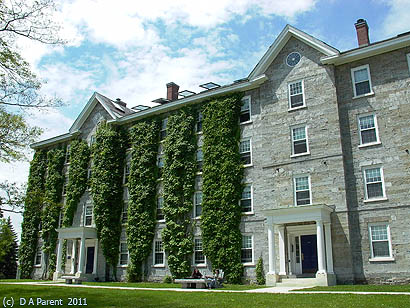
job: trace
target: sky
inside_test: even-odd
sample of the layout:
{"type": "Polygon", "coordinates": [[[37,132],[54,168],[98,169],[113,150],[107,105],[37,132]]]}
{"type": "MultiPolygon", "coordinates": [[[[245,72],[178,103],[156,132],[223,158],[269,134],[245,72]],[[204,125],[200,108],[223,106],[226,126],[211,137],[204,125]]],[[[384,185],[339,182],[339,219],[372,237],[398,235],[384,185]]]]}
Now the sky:
{"type": "MultiPolygon", "coordinates": [[[[371,42],[382,40],[410,30],[410,0],[210,0],[204,2],[188,0],[153,0],[149,1],[115,0],[56,0],[59,8],[52,16],[62,27],[60,37],[69,42],[63,46],[51,46],[25,40],[18,40],[20,52],[43,82],[42,94],[60,97],[66,105],[60,108],[39,112],[34,112],[27,118],[29,123],[45,130],[40,140],[66,133],[92,95],[96,91],[112,99],[120,98],[130,107],[137,105],[154,105],[151,101],[157,98],[166,97],[166,83],[173,81],[180,86],[180,90],[200,91],[199,85],[211,81],[223,85],[248,76],[254,67],[285,26],[289,24],[313,36],[342,51],[358,47],[354,24],[359,17],[367,20],[371,42]]],[[[21,183],[27,181],[29,165],[27,161],[8,164],[0,163],[0,181],[6,180],[21,183]]],[[[13,213],[11,217],[16,231],[21,232],[21,216],[13,213]]],[[[28,151],[27,156],[31,159],[33,153],[28,151]]]]}

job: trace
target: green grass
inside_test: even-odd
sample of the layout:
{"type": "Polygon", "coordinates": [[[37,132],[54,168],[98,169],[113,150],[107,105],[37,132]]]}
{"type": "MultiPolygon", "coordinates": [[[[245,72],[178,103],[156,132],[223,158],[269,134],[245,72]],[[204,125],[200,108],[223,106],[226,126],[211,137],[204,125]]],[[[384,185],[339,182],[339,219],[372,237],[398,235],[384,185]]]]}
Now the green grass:
{"type": "Polygon", "coordinates": [[[337,286],[323,287],[317,287],[306,289],[301,289],[296,291],[341,291],[364,292],[410,292],[410,285],[335,285],[337,286]]]}
{"type": "Polygon", "coordinates": [[[39,280],[27,279],[0,279],[0,282],[35,282],[39,280]]]}
{"type": "Polygon", "coordinates": [[[138,290],[99,289],[89,288],[57,287],[42,285],[37,286],[21,285],[8,285],[2,284],[0,288],[0,301],[3,302],[3,296],[10,300],[12,296],[17,303],[13,307],[23,307],[18,305],[19,298],[40,298],[44,300],[51,299],[63,299],[64,307],[68,307],[68,298],[85,298],[87,302],[87,307],[109,308],[118,307],[136,307],[140,308],[147,307],[158,307],[175,308],[184,307],[207,308],[264,308],[268,307],[283,308],[301,307],[306,308],[328,307],[337,308],[371,308],[377,307],[394,308],[409,308],[410,297],[397,295],[366,295],[344,294],[264,294],[240,293],[194,292],[160,291],[138,290]]]}

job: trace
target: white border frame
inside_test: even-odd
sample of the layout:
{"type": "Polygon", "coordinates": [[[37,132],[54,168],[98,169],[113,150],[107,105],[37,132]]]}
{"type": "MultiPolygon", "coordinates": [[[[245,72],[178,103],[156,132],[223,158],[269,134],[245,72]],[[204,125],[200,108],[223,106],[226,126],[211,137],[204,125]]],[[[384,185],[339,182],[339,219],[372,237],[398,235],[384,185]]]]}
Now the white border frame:
{"type": "Polygon", "coordinates": [[[40,247],[40,242],[38,242],[37,245],[36,252],[34,258],[33,267],[36,268],[41,268],[43,266],[44,254],[43,249],[42,251],[43,242],[40,247]],[[39,251],[41,255],[40,263],[38,264],[36,264],[36,261],[37,257],[39,251]]]}
{"type": "MultiPolygon", "coordinates": [[[[252,234],[248,234],[246,233],[241,235],[243,236],[241,237],[245,236],[249,236],[251,237],[252,247],[252,262],[249,262],[243,263],[241,258],[241,264],[242,262],[243,266],[255,266],[255,252],[254,239],[254,235],[252,234]]],[[[241,253],[243,248],[241,242],[241,253]]],[[[242,242],[242,238],[241,239],[242,242]]]]}
{"type": "Polygon", "coordinates": [[[311,179],[310,174],[299,174],[294,176],[293,177],[293,188],[294,202],[294,206],[297,207],[301,207],[311,205],[313,204],[312,200],[312,196],[311,179]],[[301,178],[303,177],[308,177],[309,192],[310,202],[309,204],[299,205],[297,204],[296,191],[296,178],[301,178]]]}
{"type": "Polygon", "coordinates": [[[299,124],[301,125],[295,125],[290,127],[291,139],[291,156],[289,157],[297,157],[306,155],[310,155],[309,139],[308,130],[308,125],[304,124],[299,124]],[[303,128],[301,127],[305,128],[305,136],[306,140],[307,152],[295,154],[294,151],[293,128],[294,129],[299,128],[303,128]]]}
{"type": "Polygon", "coordinates": [[[127,268],[129,264],[129,252],[127,240],[122,240],[120,241],[119,250],[119,258],[117,267],[122,268],[127,268]],[[122,253],[121,252],[121,244],[123,243],[127,244],[127,264],[120,264],[121,260],[121,254],[124,254],[122,253]]]}
{"type": "Polygon", "coordinates": [[[84,203],[84,209],[83,222],[83,226],[86,227],[90,227],[94,226],[94,206],[91,202],[87,203],[88,202],[84,203]],[[91,207],[92,209],[91,219],[91,223],[90,225],[86,225],[86,220],[89,215],[86,214],[86,211],[87,207],[91,207]]]}
{"type": "Polygon", "coordinates": [[[241,103],[246,99],[249,99],[249,120],[244,122],[240,122],[240,118],[239,121],[240,125],[249,124],[247,123],[252,123],[252,106],[251,108],[252,102],[251,95],[247,95],[243,97],[242,96],[241,103]]]}
{"type": "Polygon", "coordinates": [[[155,238],[153,242],[153,260],[152,258],[153,267],[158,268],[164,268],[165,266],[165,257],[166,259],[165,252],[163,242],[163,240],[159,238],[155,238]],[[155,261],[155,246],[156,242],[162,242],[163,263],[161,264],[156,264],[155,261]]]}
{"type": "Polygon", "coordinates": [[[207,266],[207,259],[204,253],[204,250],[202,249],[202,253],[204,254],[204,263],[195,263],[195,241],[196,239],[200,239],[202,242],[202,248],[203,248],[203,242],[202,237],[198,236],[197,236],[195,237],[194,238],[194,250],[192,258],[192,266],[200,268],[206,268],[207,266]]]}
{"type": "Polygon", "coordinates": [[[299,109],[306,108],[306,102],[304,86],[304,79],[300,79],[298,80],[292,81],[288,83],[287,87],[288,95],[288,111],[298,110],[299,109]],[[293,83],[294,84],[300,82],[301,82],[302,90],[303,104],[302,106],[294,107],[291,106],[291,100],[290,87],[293,83]]]}
{"type": "Polygon", "coordinates": [[[368,232],[369,238],[370,252],[369,261],[381,261],[379,262],[388,261],[393,261],[395,260],[393,256],[392,243],[391,237],[390,226],[389,222],[377,222],[373,223],[368,223],[368,232]],[[389,256],[387,257],[374,257],[373,248],[372,243],[373,243],[372,239],[371,230],[371,226],[381,226],[379,225],[387,226],[387,230],[389,249],[389,256]]]}
{"type": "Polygon", "coordinates": [[[359,140],[359,146],[360,148],[369,146],[381,144],[381,143],[379,135],[379,131],[377,119],[377,115],[374,113],[363,113],[365,114],[361,114],[357,115],[357,120],[359,140]],[[376,141],[374,142],[366,143],[362,143],[362,138],[360,124],[360,118],[365,117],[367,116],[373,116],[376,134],[376,141]]]}
{"type": "Polygon", "coordinates": [[[203,198],[203,194],[202,190],[197,190],[194,192],[193,201],[193,213],[194,219],[200,219],[201,217],[202,216],[198,216],[196,212],[196,204],[195,202],[196,194],[200,192],[202,195],[202,199],[201,206],[202,208],[203,198]]]}
{"type": "Polygon", "coordinates": [[[353,89],[353,94],[354,94],[353,98],[358,98],[371,95],[374,95],[372,83],[371,78],[371,74],[369,64],[364,64],[366,65],[358,66],[360,67],[351,68],[351,78],[353,89]],[[357,95],[356,92],[354,73],[356,71],[364,69],[365,68],[367,69],[370,92],[365,94],[357,95]]]}
{"type": "Polygon", "coordinates": [[[362,167],[362,172],[364,188],[364,202],[382,201],[387,200],[386,190],[383,167],[381,164],[376,164],[374,165],[367,165],[362,167]],[[380,171],[381,179],[383,196],[369,199],[368,196],[367,189],[366,174],[366,170],[370,169],[374,169],[379,167],[380,171]]]}
{"type": "MultiPolygon", "coordinates": [[[[249,139],[250,145],[250,160],[251,160],[250,164],[246,164],[242,166],[246,167],[250,167],[253,166],[253,162],[252,147],[252,137],[245,137],[240,139],[240,144],[241,142],[248,141],[249,139]]],[[[239,151],[240,156],[243,153],[248,153],[246,152],[241,152],[239,151]]],[[[239,148],[240,146],[240,145],[239,143],[239,148]]]]}
{"type": "MultiPolygon", "coordinates": [[[[244,184],[243,182],[244,188],[249,185],[251,188],[251,211],[247,212],[241,212],[243,216],[244,215],[250,215],[254,214],[254,210],[253,197],[253,184],[248,182],[245,182],[244,184]]],[[[240,203],[241,205],[242,197],[241,195],[240,203]]],[[[241,207],[242,209],[242,206],[241,207]]]]}

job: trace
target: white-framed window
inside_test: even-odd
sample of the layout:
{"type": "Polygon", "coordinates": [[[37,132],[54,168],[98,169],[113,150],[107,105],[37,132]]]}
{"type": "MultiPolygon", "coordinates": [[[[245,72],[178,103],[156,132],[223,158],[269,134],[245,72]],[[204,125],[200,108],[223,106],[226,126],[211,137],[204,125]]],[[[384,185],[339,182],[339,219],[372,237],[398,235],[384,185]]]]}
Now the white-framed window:
{"type": "Polygon", "coordinates": [[[38,267],[42,265],[42,254],[43,256],[42,248],[40,244],[38,244],[35,257],[34,266],[37,266],[38,267]]]}
{"type": "Polygon", "coordinates": [[[296,156],[305,154],[309,154],[308,135],[307,128],[306,124],[302,126],[293,127],[291,128],[292,148],[292,156],[296,156]]]}
{"type": "Polygon", "coordinates": [[[200,133],[202,132],[203,122],[203,116],[201,112],[199,111],[197,114],[195,129],[196,133],[200,133]]]}
{"type": "Polygon", "coordinates": [[[58,227],[61,228],[63,227],[64,211],[62,210],[61,210],[59,216],[59,220],[58,227]]]}
{"type": "Polygon", "coordinates": [[[163,206],[164,200],[162,196],[158,196],[157,198],[157,202],[156,217],[158,221],[164,221],[165,219],[165,217],[163,211],[163,206]]]}
{"type": "Polygon", "coordinates": [[[69,145],[67,145],[65,156],[65,162],[67,165],[70,161],[70,154],[71,146],[69,145]]]}
{"type": "Polygon", "coordinates": [[[194,264],[197,265],[203,265],[206,263],[206,259],[204,254],[203,251],[203,246],[202,239],[198,238],[195,238],[194,241],[194,264]]]}
{"type": "Polygon", "coordinates": [[[303,80],[299,80],[288,84],[289,102],[289,110],[305,107],[304,87],[304,83],[303,80]]]}
{"type": "Polygon", "coordinates": [[[240,123],[244,123],[250,121],[251,117],[251,96],[249,95],[244,97],[243,97],[241,102],[242,102],[240,113],[240,123]]]}
{"type": "Polygon", "coordinates": [[[94,134],[90,136],[90,146],[94,144],[96,141],[96,137],[94,134]]]}
{"type": "Polygon", "coordinates": [[[165,252],[163,246],[163,244],[161,240],[155,240],[154,243],[154,265],[157,266],[164,266],[165,262],[165,252]]]}
{"type": "Polygon", "coordinates": [[[368,94],[373,94],[372,87],[369,64],[354,68],[351,69],[351,75],[353,87],[354,97],[362,96],[368,94]]]}
{"type": "Polygon", "coordinates": [[[368,225],[369,231],[369,235],[371,254],[371,259],[375,260],[380,259],[392,258],[392,249],[390,229],[389,223],[384,222],[380,223],[372,223],[368,225]]]}
{"type": "Polygon", "coordinates": [[[161,141],[164,140],[167,135],[167,130],[166,132],[167,126],[168,118],[164,118],[164,120],[163,118],[161,122],[160,139],[161,141]]]}
{"type": "Polygon", "coordinates": [[[198,170],[200,172],[202,172],[203,162],[203,153],[202,148],[198,148],[196,155],[196,158],[198,170]]]}
{"type": "Polygon", "coordinates": [[[241,262],[245,264],[253,264],[254,262],[253,243],[253,236],[251,235],[242,235],[242,239],[241,256],[241,262]]]}
{"type": "Polygon", "coordinates": [[[196,191],[194,195],[194,217],[197,218],[201,216],[202,212],[202,200],[203,194],[202,196],[202,191],[196,191]]]}
{"type": "Polygon", "coordinates": [[[365,188],[365,200],[383,199],[386,197],[385,190],[383,171],[382,167],[378,166],[368,166],[363,168],[363,172],[365,188]]]}
{"type": "Polygon", "coordinates": [[[65,196],[67,192],[68,181],[69,177],[68,176],[68,171],[64,176],[64,180],[62,190],[62,195],[65,196]]]}
{"type": "Polygon", "coordinates": [[[244,213],[251,213],[253,212],[252,199],[252,185],[250,184],[245,184],[244,188],[243,189],[241,198],[240,202],[243,214],[244,213]]]}
{"type": "Polygon", "coordinates": [[[124,266],[128,265],[128,260],[129,256],[128,251],[128,246],[126,241],[121,241],[120,244],[120,255],[119,262],[120,266],[124,266]]]}
{"type": "Polygon", "coordinates": [[[87,179],[90,180],[92,176],[92,168],[89,168],[87,174],[87,179]]]}
{"type": "Polygon", "coordinates": [[[312,204],[310,176],[306,175],[302,175],[304,176],[300,176],[294,177],[294,193],[295,205],[307,205],[312,204]]]}
{"type": "Polygon", "coordinates": [[[162,173],[164,165],[164,159],[163,155],[159,155],[157,158],[158,174],[158,178],[162,178],[162,173]]]}
{"type": "Polygon", "coordinates": [[[251,140],[252,139],[248,138],[240,141],[239,151],[240,153],[241,160],[244,166],[247,166],[252,164],[251,142],[251,140]]]}
{"type": "Polygon", "coordinates": [[[125,166],[124,167],[124,176],[123,183],[126,184],[128,183],[130,172],[131,163],[130,162],[126,162],[125,166]]]}
{"type": "Polygon", "coordinates": [[[89,204],[86,204],[85,209],[84,222],[84,226],[91,226],[93,221],[93,205],[89,204]]]}
{"type": "Polygon", "coordinates": [[[409,72],[410,74],[410,53],[409,53],[406,55],[408,64],[409,72]]]}
{"type": "Polygon", "coordinates": [[[124,202],[121,218],[121,222],[122,224],[126,224],[128,221],[128,201],[124,201],[124,202]]]}
{"type": "Polygon", "coordinates": [[[375,144],[380,142],[379,137],[378,131],[377,120],[376,115],[372,114],[367,114],[369,115],[362,115],[358,117],[358,123],[360,138],[360,145],[366,145],[375,144]]]}

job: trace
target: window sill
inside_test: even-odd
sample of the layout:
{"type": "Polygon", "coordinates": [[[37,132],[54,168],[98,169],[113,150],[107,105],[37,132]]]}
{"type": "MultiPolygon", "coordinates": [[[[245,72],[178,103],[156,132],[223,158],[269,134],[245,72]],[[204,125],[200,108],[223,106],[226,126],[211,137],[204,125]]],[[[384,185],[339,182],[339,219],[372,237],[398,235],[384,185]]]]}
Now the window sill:
{"type": "Polygon", "coordinates": [[[371,92],[364,94],[356,96],[353,96],[352,99],[356,99],[365,97],[369,96],[373,96],[375,94],[372,90],[371,92]]]}
{"type": "Polygon", "coordinates": [[[250,212],[242,212],[243,217],[244,216],[248,216],[256,214],[252,211],[250,212]]]}
{"type": "Polygon", "coordinates": [[[301,106],[292,108],[288,108],[288,112],[290,112],[298,110],[307,108],[307,106],[305,105],[301,106]]]}
{"type": "Polygon", "coordinates": [[[248,125],[253,123],[253,121],[252,120],[248,120],[250,121],[240,122],[240,125],[248,125]]]}
{"type": "Polygon", "coordinates": [[[362,144],[361,144],[357,147],[360,148],[364,148],[373,146],[378,145],[379,145],[382,143],[379,141],[370,143],[362,144]]]}
{"type": "Polygon", "coordinates": [[[117,265],[117,268],[128,268],[128,264],[126,265],[117,265]]]}
{"type": "Polygon", "coordinates": [[[204,263],[200,263],[202,264],[192,264],[191,268],[192,267],[203,268],[206,268],[208,266],[204,263]]]}
{"type": "Polygon", "coordinates": [[[165,223],[165,219],[161,219],[163,220],[157,220],[157,223],[165,223]]]}
{"type": "Polygon", "coordinates": [[[202,175],[204,173],[201,171],[197,172],[196,171],[196,175],[202,175]]]}
{"type": "Polygon", "coordinates": [[[292,158],[304,156],[310,155],[310,152],[306,152],[306,153],[293,154],[289,156],[292,158]]]}
{"type": "Polygon", "coordinates": [[[158,182],[164,181],[163,180],[164,179],[162,177],[155,180],[158,182]]]}
{"type": "Polygon", "coordinates": [[[377,202],[382,201],[388,201],[388,198],[386,197],[379,197],[381,198],[376,198],[364,200],[362,201],[365,203],[377,202]]]}
{"type": "Polygon", "coordinates": [[[192,218],[195,220],[201,220],[201,216],[197,216],[197,217],[192,218]]]}
{"type": "Polygon", "coordinates": [[[253,167],[253,164],[247,164],[242,166],[245,168],[253,167]]]}
{"type": "Polygon", "coordinates": [[[243,266],[246,267],[253,267],[256,265],[253,263],[243,263],[243,266]]]}
{"type": "Polygon", "coordinates": [[[43,266],[41,265],[35,265],[32,267],[37,268],[41,268],[43,266]]]}
{"type": "Polygon", "coordinates": [[[154,265],[150,266],[153,268],[165,268],[165,264],[156,264],[154,265]]]}
{"type": "Polygon", "coordinates": [[[391,257],[378,257],[374,258],[370,258],[369,261],[372,262],[388,262],[395,261],[395,258],[391,257]]]}
{"type": "Polygon", "coordinates": [[[203,133],[203,131],[199,131],[201,132],[195,132],[196,135],[202,135],[203,133]]]}

